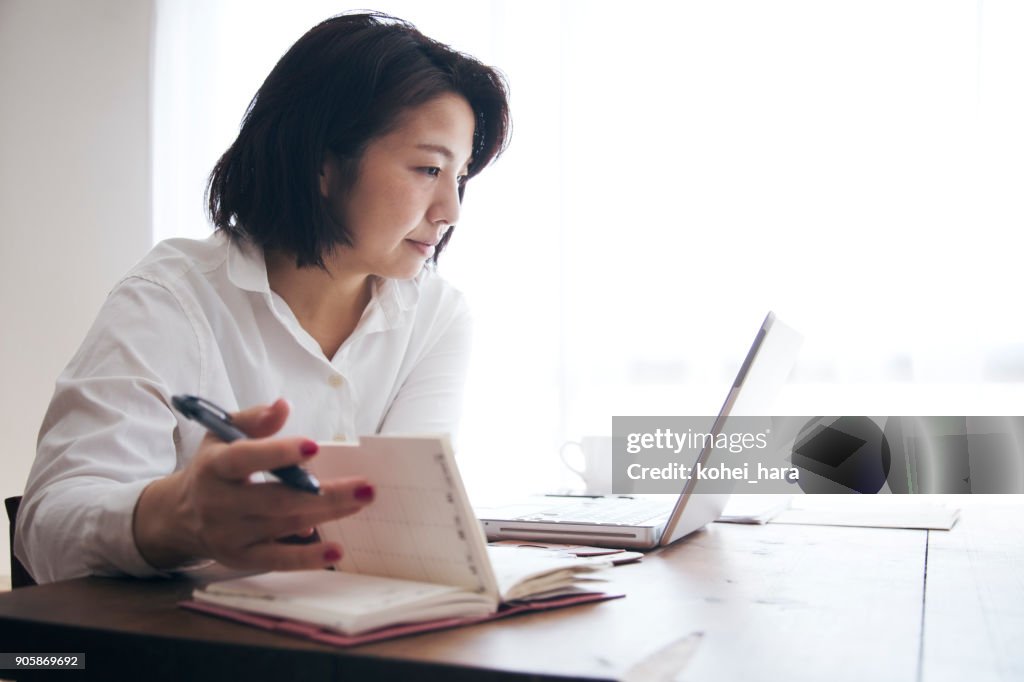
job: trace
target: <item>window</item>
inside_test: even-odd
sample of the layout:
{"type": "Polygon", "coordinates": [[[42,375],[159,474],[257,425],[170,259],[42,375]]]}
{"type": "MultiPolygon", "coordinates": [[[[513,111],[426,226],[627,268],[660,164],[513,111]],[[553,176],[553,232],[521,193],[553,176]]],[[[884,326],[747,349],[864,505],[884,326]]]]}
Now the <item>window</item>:
{"type": "MultiPolygon", "coordinates": [[[[806,336],[802,358],[778,412],[813,414],[1010,414],[1018,411],[1024,394],[1024,321],[1015,304],[1024,220],[1024,42],[1024,7],[1008,0],[726,3],[468,1],[383,3],[377,8],[411,20],[426,33],[502,68],[510,79],[515,127],[512,146],[502,161],[471,183],[460,228],[441,271],[468,295],[477,317],[476,349],[459,454],[471,490],[485,495],[487,485],[533,490],[576,484],[555,455],[562,440],[610,431],[611,414],[714,413],[764,312],[771,307],[806,336]]],[[[187,3],[159,2],[155,107],[155,238],[205,235],[209,230],[201,209],[205,176],[232,139],[247,103],[279,55],[313,23],[340,10],[336,3],[187,3]]]]}

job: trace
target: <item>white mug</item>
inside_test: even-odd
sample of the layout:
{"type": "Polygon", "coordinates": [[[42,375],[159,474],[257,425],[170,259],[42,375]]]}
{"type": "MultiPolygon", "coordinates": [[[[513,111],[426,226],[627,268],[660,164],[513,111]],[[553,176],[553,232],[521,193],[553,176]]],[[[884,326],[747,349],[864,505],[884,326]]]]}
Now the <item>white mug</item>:
{"type": "Polygon", "coordinates": [[[585,493],[589,495],[604,495],[611,494],[613,474],[612,463],[612,446],[613,440],[611,436],[584,436],[578,441],[569,441],[564,443],[560,451],[560,456],[565,466],[582,478],[586,486],[585,493]],[[579,462],[579,457],[574,464],[569,455],[573,450],[579,450],[582,454],[582,466],[579,462]]]}

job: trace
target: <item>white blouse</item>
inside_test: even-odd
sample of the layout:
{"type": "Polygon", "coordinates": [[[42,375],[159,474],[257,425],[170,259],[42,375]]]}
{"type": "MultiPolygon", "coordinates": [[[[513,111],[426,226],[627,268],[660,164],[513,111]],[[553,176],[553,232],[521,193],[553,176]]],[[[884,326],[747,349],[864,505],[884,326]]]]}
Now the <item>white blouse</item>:
{"type": "Polygon", "coordinates": [[[330,360],[299,323],[283,299],[270,290],[261,250],[234,243],[219,234],[202,241],[172,240],[157,245],[112,291],[78,352],[59,378],[40,432],[37,453],[19,512],[15,553],[39,583],[91,574],[153,575],[159,573],[140,556],[132,536],[132,515],[138,497],[147,484],[185,466],[204,435],[204,429],[173,410],[170,397],[181,392],[202,396],[230,411],[285,397],[292,409],[281,435],[301,435],[317,440],[351,439],[371,433],[454,433],[457,425],[469,356],[471,321],[463,296],[428,268],[412,281],[377,279],[371,300],[355,330],[330,360]]]}

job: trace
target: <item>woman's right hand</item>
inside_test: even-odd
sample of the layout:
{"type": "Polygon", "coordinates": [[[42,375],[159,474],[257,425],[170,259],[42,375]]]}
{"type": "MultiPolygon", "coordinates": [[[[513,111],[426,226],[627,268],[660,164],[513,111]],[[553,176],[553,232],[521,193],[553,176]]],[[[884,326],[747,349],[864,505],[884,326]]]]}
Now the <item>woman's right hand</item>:
{"type": "Polygon", "coordinates": [[[255,407],[232,415],[232,422],[251,438],[227,444],[208,433],[187,467],[146,487],[137,502],[133,524],[136,545],[144,558],[156,569],[170,569],[198,559],[212,559],[232,568],[266,571],[322,568],[337,562],[343,549],[336,543],[322,542],[300,545],[276,542],[287,536],[308,534],[315,525],[357,512],[373,499],[374,489],[360,476],[321,482],[321,495],[313,495],[275,482],[251,483],[250,474],[306,462],[318,452],[316,442],[300,437],[270,437],[284,425],[289,409],[286,402],[280,399],[272,405],[255,407]]]}

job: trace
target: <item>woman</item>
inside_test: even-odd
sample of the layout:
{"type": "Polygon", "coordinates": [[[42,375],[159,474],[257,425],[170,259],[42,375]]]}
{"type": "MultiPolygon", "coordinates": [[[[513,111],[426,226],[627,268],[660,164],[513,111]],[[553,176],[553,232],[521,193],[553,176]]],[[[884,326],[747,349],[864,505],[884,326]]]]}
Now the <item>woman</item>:
{"type": "Polygon", "coordinates": [[[173,240],[160,244],[114,288],[81,347],[61,376],[40,433],[37,455],[20,510],[15,553],[39,583],[93,573],[149,576],[184,569],[212,559],[239,568],[262,570],[317,568],[337,561],[343,549],[332,543],[282,544],[277,539],[309,533],[314,525],[358,511],[373,500],[373,483],[360,478],[324,481],[318,497],[273,482],[253,484],[252,474],[306,461],[317,453],[316,440],[350,439],[366,433],[453,432],[457,422],[468,352],[469,318],[463,299],[432,270],[456,223],[466,183],[502,152],[509,137],[507,93],[499,73],[424,36],[407,23],[381,14],[348,14],[329,19],[309,31],[279,61],[249,105],[238,137],[211,173],[208,199],[216,233],[205,241],[173,240]],[[251,437],[227,445],[171,409],[172,394],[194,393],[235,412],[232,420],[251,437]]]}

